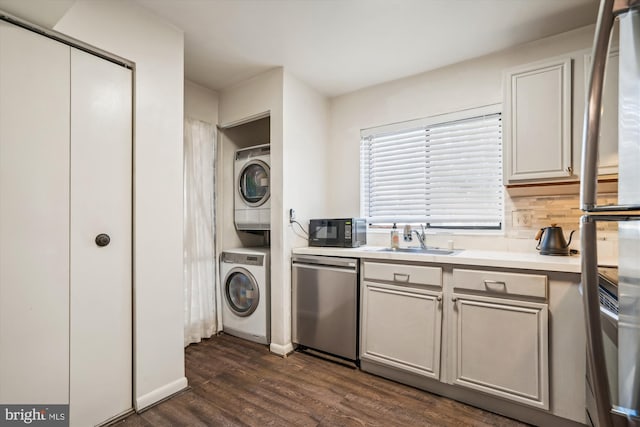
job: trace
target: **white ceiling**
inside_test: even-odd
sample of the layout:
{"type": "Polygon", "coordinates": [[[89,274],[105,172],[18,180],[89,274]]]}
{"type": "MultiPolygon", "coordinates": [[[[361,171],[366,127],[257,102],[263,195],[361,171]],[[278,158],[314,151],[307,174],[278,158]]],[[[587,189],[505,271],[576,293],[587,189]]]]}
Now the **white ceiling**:
{"type": "Polygon", "coordinates": [[[185,73],[190,80],[215,90],[219,90],[273,67],[281,66],[327,95],[334,96],[383,82],[408,76],[593,23],[597,12],[597,0],[133,0],[170,21],[185,31],[185,73]]]}
{"type": "MultiPolygon", "coordinates": [[[[326,95],[335,96],[369,86],[423,72],[593,23],[597,12],[597,0],[120,0],[133,1],[163,17],[185,32],[185,74],[189,80],[218,91],[273,67],[282,66],[326,95]]],[[[0,0],[0,8],[41,25],[51,28],[75,0],[0,0]]]]}

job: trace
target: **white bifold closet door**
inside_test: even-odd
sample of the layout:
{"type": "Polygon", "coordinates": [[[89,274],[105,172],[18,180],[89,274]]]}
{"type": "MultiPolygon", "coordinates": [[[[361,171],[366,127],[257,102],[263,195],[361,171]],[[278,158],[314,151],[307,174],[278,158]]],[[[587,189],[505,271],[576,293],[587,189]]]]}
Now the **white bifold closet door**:
{"type": "Polygon", "coordinates": [[[69,95],[70,51],[69,47],[7,23],[0,21],[0,402],[6,404],[68,404],[69,352],[69,207],[70,160],[69,95]]]}
{"type": "Polygon", "coordinates": [[[10,24],[0,22],[0,402],[20,404],[70,404],[70,422],[72,426],[95,426],[132,409],[132,180],[132,76],[130,70],[95,56],[10,24]],[[101,233],[111,237],[108,246],[98,246],[95,239],[101,233]]]}
{"type": "Polygon", "coordinates": [[[70,419],[73,426],[90,426],[129,411],[132,406],[132,291],[131,285],[132,255],[132,144],[132,82],[130,70],[76,49],[71,49],[71,88],[70,273],[70,419]],[[98,246],[95,240],[98,234],[107,234],[111,240],[107,246],[98,246]]]}

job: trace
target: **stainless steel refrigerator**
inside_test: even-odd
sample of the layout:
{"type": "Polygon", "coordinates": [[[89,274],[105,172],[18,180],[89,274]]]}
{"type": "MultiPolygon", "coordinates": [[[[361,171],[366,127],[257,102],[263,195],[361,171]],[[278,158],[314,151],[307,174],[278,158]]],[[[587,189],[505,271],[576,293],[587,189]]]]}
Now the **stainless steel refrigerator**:
{"type": "Polygon", "coordinates": [[[640,0],[601,0],[595,35],[585,114],[581,185],[581,207],[583,211],[581,222],[582,282],[587,332],[587,412],[589,420],[593,425],[604,427],[617,426],[640,426],[640,0]],[[597,205],[597,179],[598,145],[605,69],[612,30],[616,19],[619,24],[618,144],[619,160],[617,205],[601,206],[597,205]],[[613,279],[614,286],[606,286],[607,279],[598,268],[597,237],[599,223],[616,223],[618,230],[618,267],[613,279]]]}

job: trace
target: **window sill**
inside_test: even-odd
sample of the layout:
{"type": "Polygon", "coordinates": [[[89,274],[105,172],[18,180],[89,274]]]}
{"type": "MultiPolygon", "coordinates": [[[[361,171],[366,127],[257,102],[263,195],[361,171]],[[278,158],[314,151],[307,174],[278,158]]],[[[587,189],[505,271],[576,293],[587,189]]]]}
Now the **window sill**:
{"type": "MultiPolygon", "coordinates": [[[[505,236],[505,229],[495,230],[462,230],[450,229],[446,230],[442,229],[435,230],[431,229],[426,229],[426,236],[449,236],[453,235],[458,236],[505,236]]],[[[392,229],[391,227],[374,227],[376,228],[368,227],[367,233],[378,235],[388,235],[392,229]]],[[[399,233],[402,235],[404,225],[398,228],[399,233]]],[[[414,227],[413,230],[419,230],[419,228],[414,227]]]]}

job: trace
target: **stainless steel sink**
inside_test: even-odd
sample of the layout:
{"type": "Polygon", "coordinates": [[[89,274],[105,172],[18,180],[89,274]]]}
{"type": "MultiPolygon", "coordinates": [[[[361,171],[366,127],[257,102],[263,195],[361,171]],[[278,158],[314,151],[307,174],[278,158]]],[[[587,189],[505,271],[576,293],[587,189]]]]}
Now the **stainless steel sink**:
{"type": "Polygon", "coordinates": [[[452,255],[457,251],[453,250],[439,248],[429,247],[425,249],[418,247],[409,247],[407,248],[397,248],[399,249],[387,248],[376,249],[374,250],[382,252],[386,252],[411,253],[420,254],[443,255],[452,255]]]}

